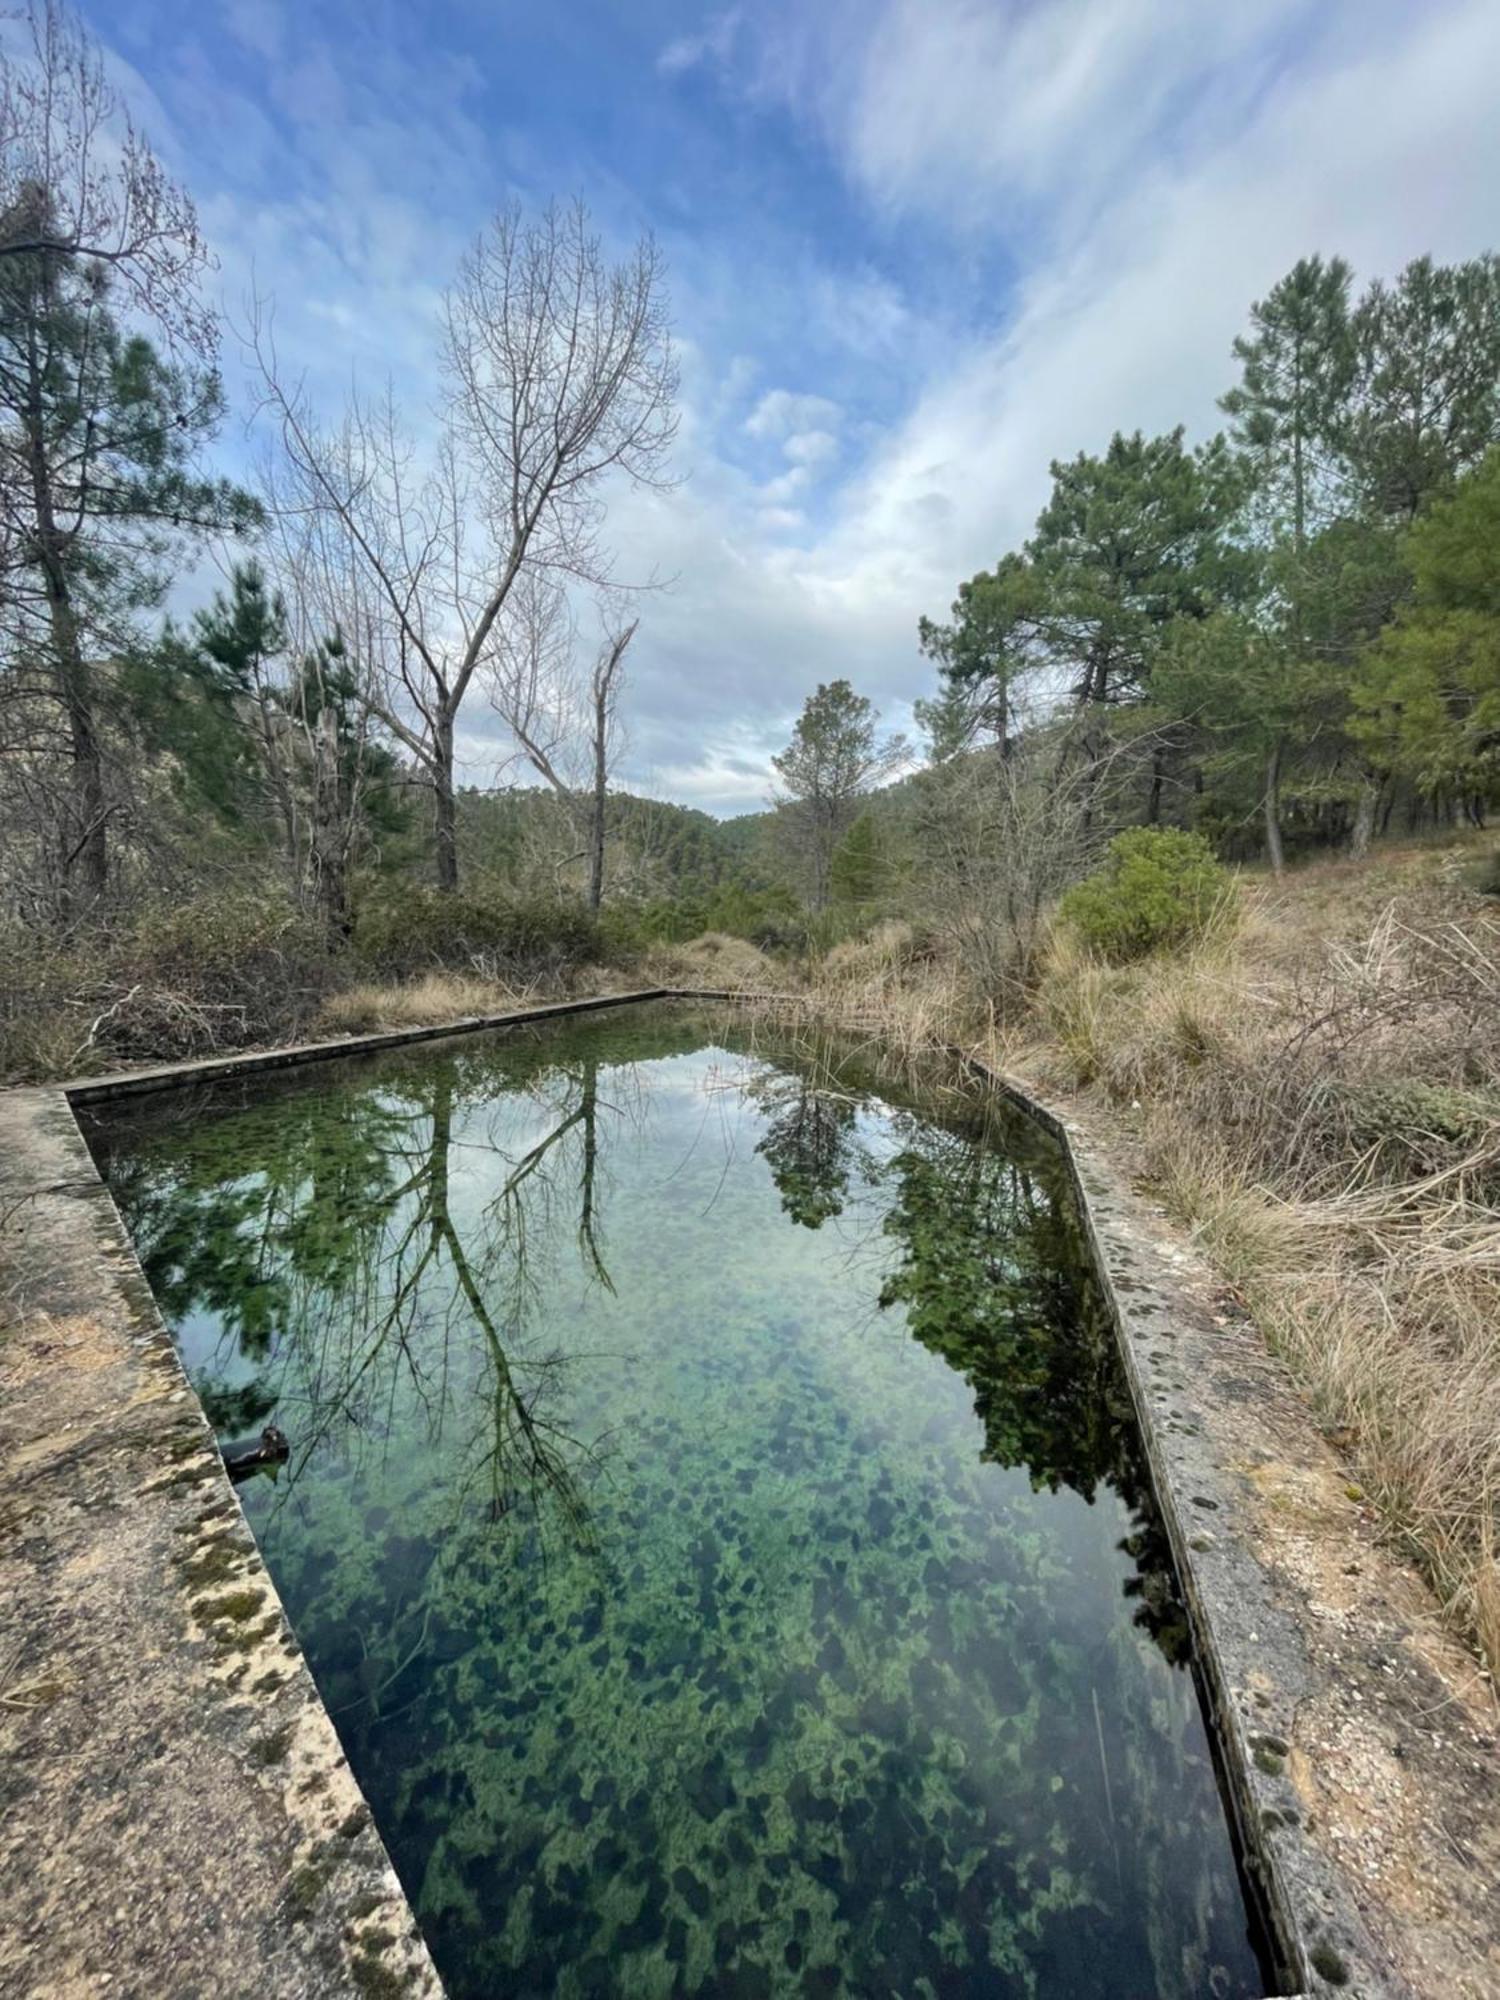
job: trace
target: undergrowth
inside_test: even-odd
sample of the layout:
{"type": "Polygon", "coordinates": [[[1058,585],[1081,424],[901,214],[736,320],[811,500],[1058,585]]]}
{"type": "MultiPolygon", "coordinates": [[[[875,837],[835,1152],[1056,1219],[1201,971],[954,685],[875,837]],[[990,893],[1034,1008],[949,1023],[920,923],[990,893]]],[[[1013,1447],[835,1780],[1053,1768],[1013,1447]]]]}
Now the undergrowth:
{"type": "Polygon", "coordinates": [[[1149,1180],[1243,1298],[1273,1347],[1285,1357],[1387,1523],[1495,1671],[1500,1670],[1500,1032],[1500,918],[1467,886],[1465,850],[1323,866],[1253,892],[1245,922],[1176,957],[1110,968],[1057,940],[1028,1021],[1006,1053],[1059,1085],[1089,1090],[1128,1120],[1149,1180]]]}

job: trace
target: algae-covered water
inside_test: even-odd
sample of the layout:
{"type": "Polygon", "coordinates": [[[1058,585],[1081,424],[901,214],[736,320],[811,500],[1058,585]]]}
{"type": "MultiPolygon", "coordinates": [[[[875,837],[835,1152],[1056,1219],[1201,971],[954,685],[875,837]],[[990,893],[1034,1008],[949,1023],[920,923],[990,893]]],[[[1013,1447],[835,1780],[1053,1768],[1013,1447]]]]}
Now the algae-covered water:
{"type": "Polygon", "coordinates": [[[276,1421],[292,1440],[290,1463],[240,1489],[250,1519],[451,1996],[585,1995],[1198,1996],[1265,1992],[1189,1656],[1186,1623],[1060,1160],[1029,1126],[929,1089],[920,1100],[849,1059],[804,1054],[666,1006],[590,1016],[99,1109],[90,1135],[207,1410],[226,1437],[276,1421]]]}

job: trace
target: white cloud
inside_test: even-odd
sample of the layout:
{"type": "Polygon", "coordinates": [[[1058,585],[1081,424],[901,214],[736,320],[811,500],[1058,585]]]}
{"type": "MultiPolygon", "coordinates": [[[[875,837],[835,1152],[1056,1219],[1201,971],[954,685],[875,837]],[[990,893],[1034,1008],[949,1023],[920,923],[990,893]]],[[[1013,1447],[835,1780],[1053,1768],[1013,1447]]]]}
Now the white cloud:
{"type": "MultiPolygon", "coordinates": [[[[731,482],[700,482],[673,502],[686,510],[675,535],[681,579],[671,601],[647,608],[639,650],[652,678],[638,693],[651,702],[688,702],[709,733],[754,706],[766,720],[759,737],[766,758],[815,681],[846,673],[899,723],[931,674],[915,648],[916,617],[944,610],[958,581],[1023,539],[1046,492],[1048,459],[1102,446],[1114,428],[1158,430],[1183,420],[1200,436],[1217,426],[1216,397],[1233,379],[1229,346],[1250,305],[1298,256],[1317,249],[1347,253],[1363,276],[1392,272],[1427,247],[1444,259],[1474,255],[1500,238],[1500,131],[1491,79],[1500,71],[1500,11],[1481,0],[1408,14],[1400,27],[1370,42],[1352,8],[1315,65],[1285,75],[1242,121],[1184,162],[1168,155],[1124,184],[1084,231],[1030,269],[1006,327],[947,352],[905,418],[877,442],[839,492],[831,520],[815,541],[788,548],[775,538],[788,524],[756,517],[731,482]]],[[[784,443],[820,422],[791,391],[764,394],[745,428],[784,443]]],[[[976,176],[1008,171],[979,153],[976,176]]],[[[692,767],[681,753],[660,763],[676,774],[692,767]]],[[[884,81],[866,68],[862,86],[882,95],[884,81]]],[[[686,720],[669,725],[676,742],[691,731],[686,720]]],[[[928,168],[918,162],[910,187],[921,189],[928,168]]]]}
{"type": "Polygon", "coordinates": [[[795,432],[784,439],[782,447],[784,456],[797,467],[813,469],[831,463],[839,455],[839,443],[834,434],[824,428],[795,432]]]}
{"type": "Polygon", "coordinates": [[[796,432],[814,427],[837,428],[843,415],[835,403],[819,395],[794,392],[779,388],[764,393],[742,425],[746,434],[757,439],[781,440],[796,432]]]}
{"type": "MultiPolygon", "coordinates": [[[[849,190],[958,274],[989,255],[1019,271],[987,328],[947,316],[940,282],[903,289],[899,257],[885,270],[807,259],[787,280],[809,333],[835,331],[877,376],[917,384],[901,414],[876,428],[852,387],[750,348],[714,367],[692,304],[713,294],[735,246],[678,235],[685,399],[676,491],[618,495],[608,522],[623,578],[672,573],[672,589],[645,595],[630,664],[631,778],[720,810],[759,804],[799,704],[817,681],[847,675],[899,726],[931,677],[914,644],[917,617],[943,611],[959,580],[1023,539],[1046,492],[1048,459],[1102,446],[1114,428],[1210,430],[1249,303],[1302,253],[1342,251],[1364,276],[1392,272],[1419,251],[1464,258],[1500,241],[1500,11],[1491,0],[1261,0],[1210,10],[1186,0],[827,0],[752,41],[752,16],[724,15],[658,59],[671,72],[701,65],[792,112],[829,147],[849,190]]],[[[285,346],[327,391],[392,370],[421,408],[437,297],[467,223],[425,207],[419,188],[495,185],[494,166],[464,109],[466,67],[443,60],[410,104],[389,78],[344,92],[348,123],[320,132],[315,119],[317,51],[299,73],[268,80],[266,109],[183,68],[161,101],[229,162],[203,207],[234,304],[253,270],[282,304],[285,346]],[[293,131],[300,167],[271,201],[236,180],[233,163],[268,161],[293,131]]],[[[476,710],[466,746],[473,776],[487,777],[497,757],[494,727],[476,710]]],[[[241,43],[270,48],[271,10],[235,0],[241,43]]]]}
{"type": "Polygon", "coordinates": [[[280,61],[283,52],[285,32],[285,19],[278,0],[227,0],[224,19],[230,31],[243,46],[266,61],[280,61]]]}
{"type": "Polygon", "coordinates": [[[994,217],[988,205],[997,184],[1014,197],[1062,193],[1070,205],[1104,185],[1154,136],[1185,90],[1210,93],[1221,117],[1252,90],[1258,78],[1256,47],[1307,10],[1306,0],[1244,0],[1232,7],[1203,7],[1198,0],[1045,0],[1045,4],[997,7],[986,0],[895,0],[881,11],[867,49],[860,87],[848,101],[827,107],[854,173],[877,198],[897,206],[959,205],[968,219],[994,217]]]}
{"type": "Polygon", "coordinates": [[[657,70],[666,75],[681,74],[705,64],[722,65],[729,60],[740,27],[741,9],[732,7],[711,18],[702,32],[673,39],[663,48],[657,58],[657,70]]]}
{"type": "MultiPolygon", "coordinates": [[[[765,532],[772,535],[798,534],[806,525],[806,516],[801,510],[773,504],[759,508],[756,517],[758,523],[765,532]]],[[[785,486],[786,480],[773,482],[770,487],[762,489],[764,493],[772,494],[776,488],[785,486]]]]}

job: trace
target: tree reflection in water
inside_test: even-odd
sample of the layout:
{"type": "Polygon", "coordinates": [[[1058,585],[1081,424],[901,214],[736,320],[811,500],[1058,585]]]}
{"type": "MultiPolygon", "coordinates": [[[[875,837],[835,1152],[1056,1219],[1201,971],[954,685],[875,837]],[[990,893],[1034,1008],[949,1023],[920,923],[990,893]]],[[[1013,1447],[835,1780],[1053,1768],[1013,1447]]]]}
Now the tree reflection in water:
{"type": "Polygon", "coordinates": [[[1061,1161],[1035,1133],[905,1085],[846,1053],[759,1046],[740,1028],[676,1011],[381,1058],[101,1122],[99,1148],[155,1290],[216,1420],[235,1430],[274,1414],[295,1448],[282,1478],[243,1487],[245,1507],[452,1992],[557,1994],[836,1990],[994,1994],[1259,1991],[1186,1653],[1186,1627],[1061,1161]]]}
{"type": "Polygon", "coordinates": [[[467,1057],[413,1066],[378,1092],[274,1091],[267,1102],[207,1095],[186,1161],[116,1145],[111,1173],[154,1294],[169,1322],[211,1313],[221,1329],[215,1356],[198,1377],[205,1407],[222,1436],[248,1429],[274,1414],[293,1439],[291,1478],[330,1442],[346,1453],[383,1444],[392,1407],[404,1396],[421,1404],[434,1442],[457,1423],[470,1431],[454,1491],[464,1512],[478,1493],[489,1521],[554,1519],[576,1537],[589,1535],[585,1477],[598,1460],[598,1443],[575,1438],[550,1415],[571,1357],[533,1342],[531,1324],[543,1303],[567,1210],[581,1270],[591,1284],[612,1291],[600,1212],[607,1128],[637,1113],[626,1087],[601,1102],[598,1059],[585,1055],[567,1064],[538,1061],[528,1077],[506,1064],[505,1088],[523,1086],[534,1117],[519,1149],[478,1116],[497,1088],[492,1064],[467,1057]],[[246,1118],[256,1122],[254,1174],[227,1174],[216,1131],[243,1157],[246,1118]],[[494,1188],[481,1205],[454,1203],[456,1179],[494,1188]],[[476,1380],[471,1365],[476,1339],[484,1366],[476,1380]]]}
{"type": "Polygon", "coordinates": [[[883,1105],[875,1131],[861,1135],[859,1109],[892,1081],[877,1062],[817,1040],[801,1044],[795,1072],[773,1062],[754,1074],[746,1087],[766,1118],[757,1151],[767,1162],[787,1216],[812,1230],[845,1215],[856,1182],[868,1223],[896,1252],[877,1291],[880,1310],[902,1310],[909,1333],[965,1377],[983,1430],[985,1460],[1001,1467],[1023,1466],[1037,1488],[1068,1488],[1091,1501],[1101,1481],[1113,1486],[1132,1512],[1131,1532],[1120,1545],[1135,1567],[1121,1587],[1137,1604],[1135,1621],[1174,1664],[1190,1657],[1190,1632],[1164,1528],[1152,1497],[1115,1339],[1060,1154],[1019,1118],[998,1105],[970,1106],[949,1125],[883,1105]]]}

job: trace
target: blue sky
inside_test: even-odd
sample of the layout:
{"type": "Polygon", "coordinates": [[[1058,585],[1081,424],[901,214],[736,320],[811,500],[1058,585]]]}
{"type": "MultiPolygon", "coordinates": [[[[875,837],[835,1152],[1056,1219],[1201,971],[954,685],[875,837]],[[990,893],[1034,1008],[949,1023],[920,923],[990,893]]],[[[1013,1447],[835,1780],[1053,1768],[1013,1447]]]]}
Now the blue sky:
{"type": "MultiPolygon", "coordinates": [[[[683,415],[673,492],[618,496],[609,523],[622,577],[672,576],[644,600],[631,671],[627,782],[722,813],[758,807],[800,701],[818,680],[846,675],[900,727],[931,677],[914,644],[918,615],[943,612],[958,580],[1020,541],[1045,494],[1048,459],[1102,446],[1115,427],[1211,429],[1247,304],[1305,251],[1343,252],[1363,276],[1392,272],[1420,250],[1455,259],[1500,244],[1500,8],[1491,0],[1053,0],[767,0],[726,9],[647,0],[628,5],[320,0],[84,0],[138,119],[197,196],[231,317],[254,289],[274,299],[279,350],[331,412],[353,382],[394,386],[417,422],[433,402],[436,305],[467,240],[501,201],[583,195],[606,237],[622,245],[649,227],[667,252],[683,371],[683,415]]],[[[461,746],[470,777],[491,779],[508,748],[481,700],[466,717],[461,746]]],[[[251,410],[231,338],[225,368],[240,420],[251,410]]],[[[235,427],[225,449],[253,455],[256,437],[235,427]]]]}

